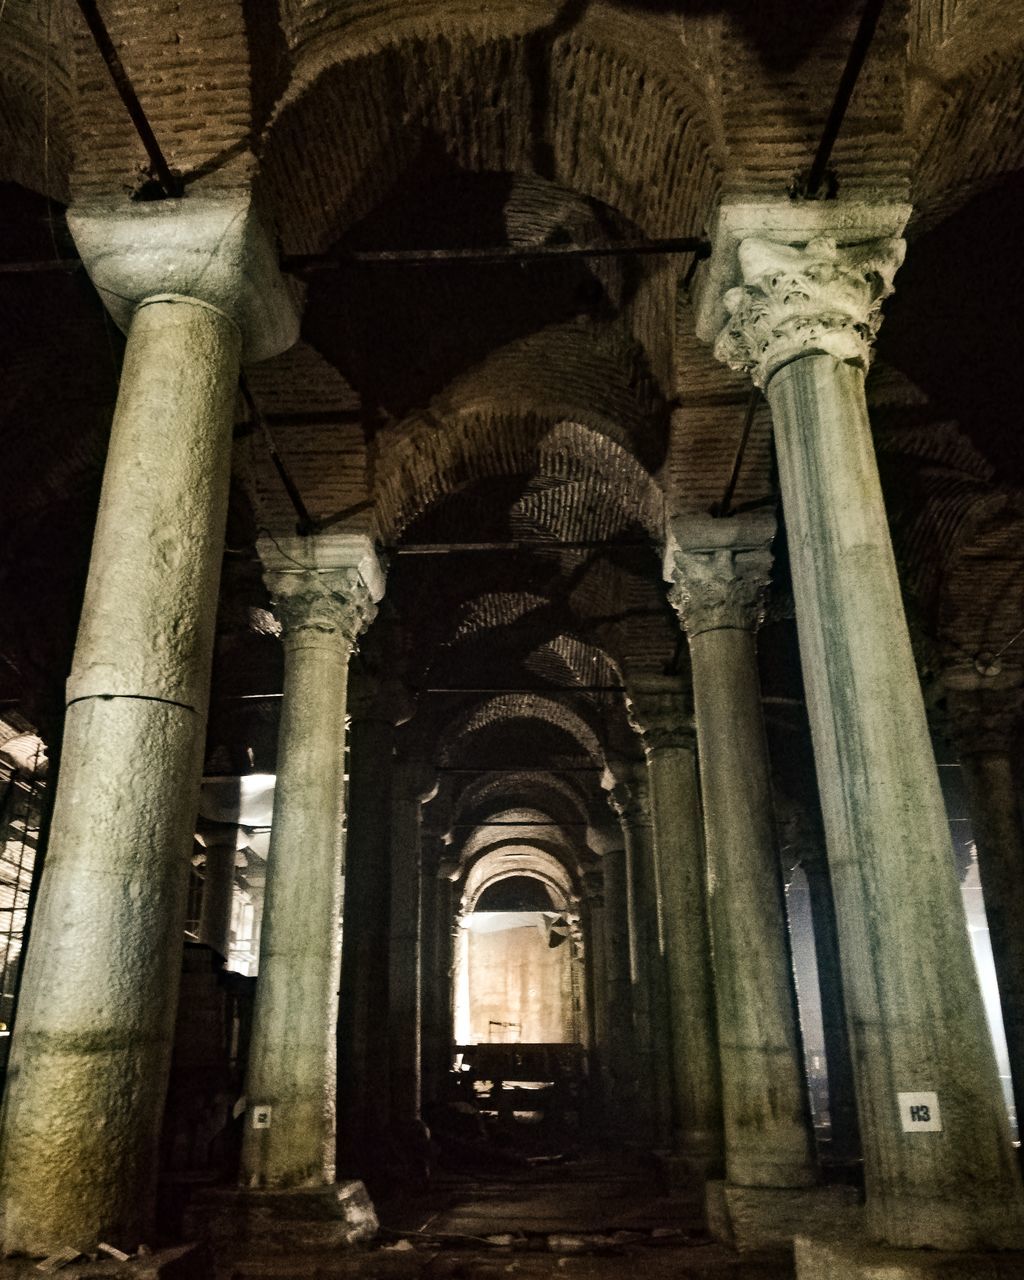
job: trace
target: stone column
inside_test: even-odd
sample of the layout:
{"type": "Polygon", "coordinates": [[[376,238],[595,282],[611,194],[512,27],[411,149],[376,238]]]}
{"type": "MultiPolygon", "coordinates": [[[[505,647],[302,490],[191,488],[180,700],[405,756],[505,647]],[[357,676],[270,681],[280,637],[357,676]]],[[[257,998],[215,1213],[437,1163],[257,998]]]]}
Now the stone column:
{"type": "Polygon", "coordinates": [[[857,1117],[854,1080],[847,1025],[835,909],[830,876],[822,845],[804,851],[800,863],[807,878],[821,1003],[829,1098],[831,1157],[836,1163],[849,1163],[858,1159],[861,1151],[857,1117]]]}
{"type": "Polygon", "coordinates": [[[393,779],[389,977],[389,1003],[391,1123],[400,1129],[396,1136],[401,1139],[420,1118],[421,1098],[421,1012],[422,990],[421,951],[421,807],[437,793],[437,775],[426,763],[400,759],[395,765],[393,779]]]}
{"type": "Polygon", "coordinates": [[[959,758],[977,852],[984,903],[999,988],[1018,1122],[1024,1129],[1024,836],[1020,803],[1013,774],[1013,748],[1024,710],[1024,689],[999,686],[1000,676],[984,677],[972,669],[958,668],[946,673],[947,705],[959,758]]]}
{"type": "Polygon", "coordinates": [[[738,1186],[794,1188],[814,1185],[817,1174],[773,814],[771,789],[755,643],[756,629],[762,619],[770,569],[774,517],[765,514],[721,520],[699,517],[673,522],[665,574],[674,584],[671,596],[689,640],[705,821],[709,909],[715,961],[717,1021],[721,1062],[727,1181],[738,1186]]]}
{"type": "Polygon", "coordinates": [[[188,877],[201,768],[240,356],[255,360],[287,348],[297,335],[297,321],[277,274],[274,251],[245,198],[195,199],[72,209],[67,217],[88,272],[128,337],[71,677],[55,812],[22,988],[0,1136],[0,1189],[5,1251],[40,1254],[71,1245],[89,1251],[100,1239],[131,1250],[150,1232],[159,1137],[174,1027],[188,877]]]}
{"type": "Polygon", "coordinates": [[[620,779],[609,789],[609,801],[620,820],[624,840],[627,913],[630,926],[631,996],[636,1062],[636,1119],[645,1129],[644,1139],[660,1149],[672,1145],[672,1097],[665,973],[658,937],[658,903],[648,781],[644,763],[617,760],[610,765],[611,775],[620,779]]]}
{"type": "Polygon", "coordinates": [[[589,1076],[591,1099],[594,1112],[599,1115],[605,1102],[608,1042],[608,980],[605,949],[606,935],[604,888],[604,877],[601,869],[593,869],[583,873],[583,897],[581,905],[581,917],[583,929],[589,1041],[589,1076]]]}
{"type": "Polygon", "coordinates": [[[390,1112],[390,1049],[388,1024],[391,867],[392,779],[394,748],[394,720],[391,699],[378,681],[361,673],[350,682],[350,813],[346,842],[345,909],[342,967],[342,998],[338,1029],[339,1086],[339,1155],[345,1173],[370,1176],[381,1156],[390,1112]]]}
{"type": "Polygon", "coordinates": [[[444,1007],[445,989],[441,969],[443,962],[439,939],[438,915],[440,908],[436,841],[421,831],[421,887],[420,910],[421,955],[421,1103],[425,1109],[439,1100],[444,1073],[447,1068],[441,1065],[447,1052],[444,1048],[444,1007]]]}
{"type": "MultiPolygon", "coordinates": [[[[749,370],[771,405],[791,558],[800,646],[835,897],[864,1152],[869,1231],[890,1245],[953,1248],[1006,1246],[1024,1241],[1024,1201],[967,933],[940,787],[903,609],[871,439],[864,389],[869,347],[904,246],[892,238],[843,249],[824,236],[798,248],[757,238],[743,240],[736,255],[742,283],[724,296],[730,318],[716,345],[716,354],[733,368],[749,370]]],[[[849,234],[849,209],[818,213],[849,234]]]]}
{"type": "Polygon", "coordinates": [[[358,534],[260,542],[260,549],[285,646],[285,672],[276,785],[252,1033],[246,1087],[248,1105],[240,1174],[241,1186],[254,1189],[320,1187],[333,1183],[335,1171],[336,1030],[340,957],[341,886],[344,824],[345,716],[349,658],[383,591],[383,575],[369,539],[358,534]]]}
{"type": "Polygon", "coordinates": [[[651,784],[654,839],[663,897],[671,1036],[673,1094],[676,1149],[698,1172],[717,1173],[722,1163],[724,1147],[720,1069],[715,1014],[714,976],[707,913],[703,822],[698,791],[695,734],[691,700],[682,691],[677,680],[652,678],[631,684],[628,697],[631,720],[642,737],[651,784]]]}
{"type": "Polygon", "coordinates": [[[442,857],[438,864],[436,885],[437,897],[436,927],[437,951],[436,979],[439,995],[438,1001],[440,1034],[439,1038],[440,1060],[444,1079],[452,1068],[455,1039],[455,993],[454,988],[455,968],[456,920],[458,899],[455,881],[458,877],[460,869],[457,862],[449,857],[442,857]]]}
{"type": "Polygon", "coordinates": [[[203,888],[198,926],[198,939],[226,960],[230,949],[231,922],[234,900],[237,829],[231,826],[226,832],[208,833],[202,837],[205,850],[203,888]]]}
{"type": "Polygon", "coordinates": [[[632,1109],[636,1106],[636,1071],[631,990],[626,857],[625,848],[607,848],[602,857],[604,880],[604,910],[608,1027],[609,1032],[606,1068],[605,1113],[612,1132],[629,1129],[632,1109]]]}

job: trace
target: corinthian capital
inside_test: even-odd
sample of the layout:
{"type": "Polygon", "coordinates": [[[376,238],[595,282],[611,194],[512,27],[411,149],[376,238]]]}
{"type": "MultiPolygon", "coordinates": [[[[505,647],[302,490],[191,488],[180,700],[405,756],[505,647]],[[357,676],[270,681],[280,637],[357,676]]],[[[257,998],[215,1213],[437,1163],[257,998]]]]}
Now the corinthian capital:
{"type": "Polygon", "coordinates": [[[880,321],[882,301],[893,291],[893,277],[902,262],[905,246],[901,239],[887,239],[841,248],[831,236],[819,236],[801,248],[754,237],[741,242],[738,252],[743,284],[727,291],[723,301],[730,318],[715,342],[715,356],[732,369],[749,373],[756,385],[763,389],[777,368],[803,354],[826,353],[867,368],[880,321]]]}
{"type": "Polygon", "coordinates": [[[341,535],[332,537],[259,539],[258,550],[265,567],[264,576],[286,644],[312,632],[331,636],[351,648],[372,620],[384,586],[383,572],[369,539],[362,535],[341,535]]]}
{"type": "Polygon", "coordinates": [[[667,678],[657,682],[646,680],[641,684],[630,684],[627,690],[626,704],[630,725],[640,736],[648,760],[661,750],[680,749],[693,750],[695,738],[692,695],[681,687],[679,681],[667,678]]]}
{"type": "Polygon", "coordinates": [[[775,528],[774,515],[767,513],[726,518],[692,517],[670,521],[663,576],[670,583],[669,598],[688,636],[725,628],[754,631],[764,619],[773,558],[770,547],[775,528]]]}
{"type": "Polygon", "coordinates": [[[629,827],[649,825],[651,821],[649,802],[649,787],[646,764],[641,760],[633,760],[622,757],[612,757],[607,760],[607,767],[601,783],[606,792],[609,805],[621,823],[629,827]]]}

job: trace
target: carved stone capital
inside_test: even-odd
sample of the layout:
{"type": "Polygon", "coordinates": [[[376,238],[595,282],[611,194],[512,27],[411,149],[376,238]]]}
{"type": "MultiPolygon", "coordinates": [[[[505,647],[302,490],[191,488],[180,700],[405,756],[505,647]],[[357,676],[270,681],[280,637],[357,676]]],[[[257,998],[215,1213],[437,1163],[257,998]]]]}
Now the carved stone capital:
{"type": "Polygon", "coordinates": [[[649,786],[646,763],[625,759],[609,761],[601,784],[606,792],[609,805],[622,825],[628,827],[650,825],[651,819],[649,786]]]}
{"type": "Polygon", "coordinates": [[[669,599],[686,633],[692,637],[716,629],[756,630],[765,617],[773,556],[769,547],[776,527],[773,514],[725,518],[697,517],[671,522],[667,541],[664,574],[670,584],[669,599]]]}
{"type": "Polygon", "coordinates": [[[314,573],[267,575],[267,583],[274,601],[275,612],[282,625],[282,635],[286,646],[305,632],[332,634],[352,648],[375,614],[376,608],[365,583],[355,570],[340,570],[329,573],[314,573]]]}
{"type": "Polygon", "coordinates": [[[188,198],[141,202],[118,197],[75,205],[68,210],[67,221],[86,270],[116,324],[126,333],[137,306],[160,298],[196,301],[229,316],[241,332],[243,361],[250,362],[266,359],[288,349],[298,339],[300,318],[299,293],[293,281],[281,276],[274,236],[248,193],[189,194],[188,198]]]}
{"type": "Polygon", "coordinates": [[[893,278],[902,261],[906,245],[899,239],[886,239],[840,249],[831,236],[818,236],[803,248],[752,237],[741,242],[738,252],[743,284],[727,291],[723,301],[730,318],[715,342],[715,356],[734,370],[750,373],[755,385],[763,389],[777,368],[805,354],[824,353],[868,368],[873,343],[881,322],[881,302],[893,291],[893,278]]]}
{"type": "Polygon", "coordinates": [[[376,602],[382,597],[384,582],[383,573],[369,539],[361,535],[341,535],[329,538],[259,539],[258,550],[265,567],[264,577],[272,598],[286,647],[313,633],[330,636],[351,649],[376,614],[376,602]]]}
{"type": "Polygon", "coordinates": [[[673,687],[666,682],[666,688],[630,686],[627,691],[626,703],[630,726],[640,735],[647,760],[662,750],[680,749],[694,750],[695,734],[692,695],[677,686],[673,687]]]}
{"type": "Polygon", "coordinates": [[[604,872],[602,867],[584,872],[582,878],[583,896],[593,906],[601,908],[604,904],[604,872]]]}

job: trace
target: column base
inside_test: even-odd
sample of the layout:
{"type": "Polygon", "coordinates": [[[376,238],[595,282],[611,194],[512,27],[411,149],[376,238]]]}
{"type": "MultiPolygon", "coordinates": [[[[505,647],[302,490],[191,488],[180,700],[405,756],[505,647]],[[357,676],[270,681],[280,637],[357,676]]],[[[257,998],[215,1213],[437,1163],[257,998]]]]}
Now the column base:
{"type": "Polygon", "coordinates": [[[862,1238],[837,1239],[800,1235],[794,1241],[797,1280],[895,1280],[1017,1280],[1024,1275],[1024,1251],[958,1253],[945,1251],[897,1249],[873,1244],[862,1238]]]}
{"type": "Polygon", "coordinates": [[[185,1213],[185,1234],[208,1241],[218,1261],[250,1251],[277,1253],[324,1248],[331,1249],[353,1245],[373,1238],[379,1229],[376,1213],[362,1182],[351,1181],[309,1188],[257,1190],[235,1187],[211,1188],[195,1198],[185,1213]]]}
{"type": "MultiPolygon", "coordinates": [[[[860,1196],[855,1188],[840,1186],[797,1188],[770,1188],[742,1186],[716,1179],[706,1183],[705,1210],[708,1229],[712,1236],[740,1252],[791,1247],[795,1237],[816,1229],[831,1230],[849,1218],[851,1232],[860,1222],[860,1196]]],[[[828,1280],[838,1280],[834,1273],[828,1280]]]]}

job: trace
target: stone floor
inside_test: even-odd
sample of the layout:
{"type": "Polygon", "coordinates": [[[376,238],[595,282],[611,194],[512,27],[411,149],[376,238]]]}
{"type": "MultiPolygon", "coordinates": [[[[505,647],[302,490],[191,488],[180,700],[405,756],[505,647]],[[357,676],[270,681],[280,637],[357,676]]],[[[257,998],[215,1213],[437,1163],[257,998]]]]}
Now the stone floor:
{"type": "Polygon", "coordinates": [[[792,1264],[783,1256],[737,1255],[710,1240],[702,1227],[696,1188],[670,1197],[661,1193],[652,1170],[637,1161],[589,1159],[490,1176],[441,1174],[428,1192],[377,1205],[382,1226],[378,1242],[364,1249],[314,1255],[221,1259],[217,1280],[459,1280],[541,1280],[553,1276],[569,1280],[615,1280],[641,1272],[647,1280],[792,1280],[792,1264]]]}

